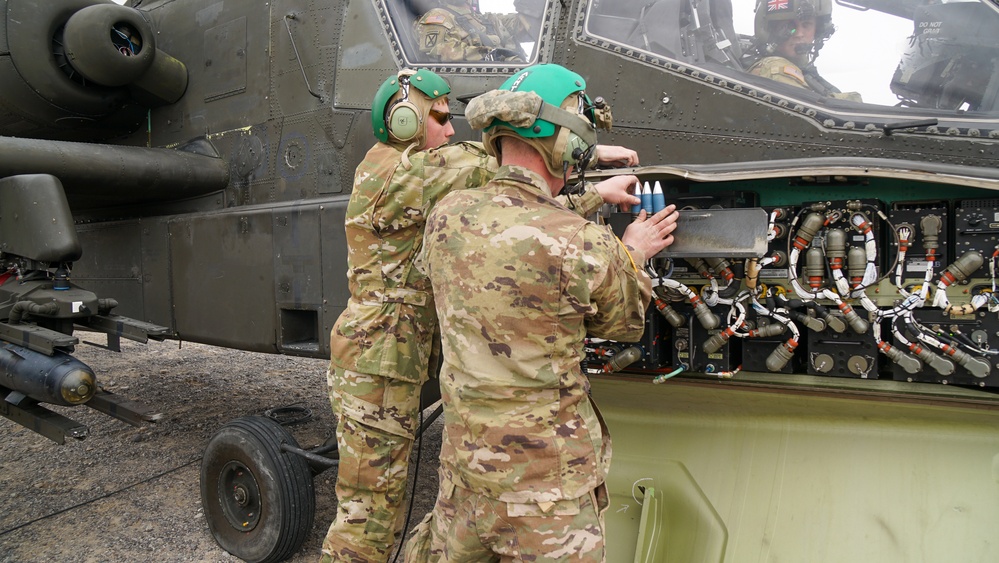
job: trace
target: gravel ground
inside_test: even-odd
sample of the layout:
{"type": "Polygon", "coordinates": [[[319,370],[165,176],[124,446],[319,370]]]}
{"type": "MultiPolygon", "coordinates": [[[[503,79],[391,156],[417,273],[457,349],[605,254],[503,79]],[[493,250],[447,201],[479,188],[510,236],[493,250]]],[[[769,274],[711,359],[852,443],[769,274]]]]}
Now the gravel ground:
{"type": "MultiPolygon", "coordinates": [[[[174,341],[139,344],[123,341],[121,354],[81,344],[75,356],[92,367],[106,390],[154,408],[163,415],[159,422],[136,428],[87,408],[51,408],[90,427],[87,439],[58,445],[6,419],[0,418],[0,553],[0,562],[88,562],[119,563],[139,561],[227,562],[240,560],[220,549],[209,532],[200,500],[200,460],[204,447],[217,429],[231,419],[291,405],[312,409],[313,419],[289,428],[303,449],[322,444],[335,426],[325,391],[326,361],[252,353],[174,341]]],[[[301,549],[288,562],[318,561],[323,536],[335,513],[335,468],[316,476],[316,522],[301,549]]],[[[417,495],[410,528],[431,508],[437,491],[436,464],[442,425],[439,419],[428,431],[423,445],[417,495]]],[[[104,343],[102,334],[77,333],[80,340],[104,343]]]]}

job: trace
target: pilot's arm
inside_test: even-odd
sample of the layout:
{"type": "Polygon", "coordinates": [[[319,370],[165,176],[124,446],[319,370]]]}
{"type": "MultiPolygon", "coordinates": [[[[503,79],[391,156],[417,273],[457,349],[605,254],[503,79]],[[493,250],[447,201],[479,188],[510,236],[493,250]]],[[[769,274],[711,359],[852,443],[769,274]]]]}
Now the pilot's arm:
{"type": "Polygon", "coordinates": [[[832,98],[862,103],[861,95],[856,92],[840,92],[819,77],[820,81],[828,85],[826,91],[814,87],[808,83],[803,70],[787,59],[782,57],[771,56],[762,58],[749,69],[749,73],[782,83],[811,90],[832,98]]]}
{"type": "Polygon", "coordinates": [[[546,0],[514,0],[515,13],[509,14],[488,14],[499,19],[509,34],[516,42],[532,42],[538,40],[541,22],[543,18],[546,0]]]}
{"type": "Polygon", "coordinates": [[[785,84],[802,88],[808,88],[808,84],[805,80],[803,73],[799,67],[787,59],[782,57],[770,56],[760,60],[749,69],[749,73],[785,84]]]}
{"type": "MultiPolygon", "coordinates": [[[[459,25],[457,16],[448,10],[438,8],[429,11],[418,20],[415,25],[420,51],[431,58],[442,62],[523,61],[519,53],[503,47],[503,38],[485,34],[479,29],[466,29],[459,25]]],[[[463,24],[470,26],[482,26],[467,20],[463,24]]]]}

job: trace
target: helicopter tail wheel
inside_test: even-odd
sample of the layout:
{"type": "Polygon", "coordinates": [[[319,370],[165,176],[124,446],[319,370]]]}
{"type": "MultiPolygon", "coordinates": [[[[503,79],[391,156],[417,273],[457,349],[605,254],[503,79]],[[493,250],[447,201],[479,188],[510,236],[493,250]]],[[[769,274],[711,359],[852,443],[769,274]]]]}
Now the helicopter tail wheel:
{"type": "Polygon", "coordinates": [[[299,447],[293,436],[277,422],[260,416],[249,416],[230,421],[212,437],[204,453],[201,468],[201,496],[209,528],[218,544],[226,551],[250,563],[279,562],[297,552],[312,528],[315,512],[315,496],[311,469],[304,458],[281,450],[282,442],[299,447]]]}

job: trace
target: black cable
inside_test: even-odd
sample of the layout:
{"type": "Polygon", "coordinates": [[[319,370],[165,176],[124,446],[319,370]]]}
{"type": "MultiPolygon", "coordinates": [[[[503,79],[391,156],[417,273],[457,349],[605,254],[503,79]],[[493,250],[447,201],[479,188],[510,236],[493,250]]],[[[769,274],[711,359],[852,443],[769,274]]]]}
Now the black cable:
{"type": "Polygon", "coordinates": [[[313,419],[313,413],[311,409],[303,406],[303,402],[297,402],[283,407],[277,407],[265,410],[263,416],[268,417],[283,426],[291,426],[307,422],[313,419]]]}
{"type": "Polygon", "coordinates": [[[563,160],[563,185],[561,193],[564,193],[567,199],[567,208],[571,210],[576,210],[575,202],[573,201],[571,191],[568,186],[568,169],[570,165],[568,161],[563,160]]]}
{"type": "Polygon", "coordinates": [[[194,463],[201,461],[202,457],[198,457],[184,464],[152,476],[146,479],[124,487],[120,489],[57,511],[53,513],[32,520],[0,532],[0,538],[15,531],[33,524],[87,505],[110,497],[138,486],[152,481],[169,474],[180,470],[194,463]]]}

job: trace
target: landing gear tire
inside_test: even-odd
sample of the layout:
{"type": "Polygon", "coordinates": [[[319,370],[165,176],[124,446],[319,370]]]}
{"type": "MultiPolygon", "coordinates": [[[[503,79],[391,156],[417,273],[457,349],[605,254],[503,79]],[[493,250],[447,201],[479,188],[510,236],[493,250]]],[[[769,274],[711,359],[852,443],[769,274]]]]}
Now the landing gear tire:
{"type": "Polygon", "coordinates": [[[315,514],[315,495],[311,469],[304,458],[281,450],[282,442],[298,448],[295,438],[277,422],[260,416],[249,416],[230,421],[212,437],[204,453],[201,468],[201,495],[206,518],[211,532],[218,544],[226,551],[250,563],[270,563],[282,561],[298,551],[311,530],[315,514]]]}

